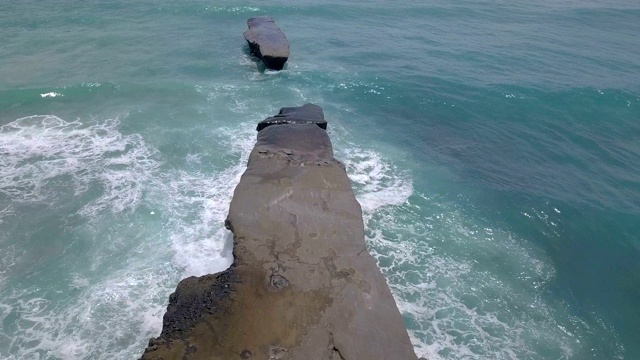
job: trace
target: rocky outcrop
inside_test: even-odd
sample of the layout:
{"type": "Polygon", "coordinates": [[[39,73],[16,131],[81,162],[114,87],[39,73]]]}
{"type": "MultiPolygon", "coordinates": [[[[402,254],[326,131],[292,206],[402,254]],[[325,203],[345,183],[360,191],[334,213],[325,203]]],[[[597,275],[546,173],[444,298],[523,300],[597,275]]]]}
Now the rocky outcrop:
{"type": "Polygon", "coordinates": [[[325,130],[327,129],[327,122],[324,118],[324,114],[321,107],[313,104],[306,104],[300,107],[289,107],[281,108],[278,114],[272,117],[270,117],[258,123],[257,128],[258,132],[271,125],[292,124],[314,124],[325,130]]]}
{"type": "Polygon", "coordinates": [[[244,32],[244,36],[249,45],[251,53],[258,57],[263,61],[267,68],[275,70],[282,70],[290,54],[290,45],[285,35],[272,18],[268,16],[259,16],[248,19],[247,24],[249,29],[244,32]]]}
{"type": "Polygon", "coordinates": [[[273,123],[262,127],[245,171],[232,199],[226,225],[234,234],[234,262],[230,268],[218,274],[183,279],[171,296],[160,337],[151,340],[142,359],[284,359],[411,360],[416,358],[403,321],[384,278],[365,246],[362,214],[343,165],[333,157],[332,144],[321,124],[326,128],[321,107],[306,105],[300,108],[284,108],[276,118],[297,120],[273,123]]]}

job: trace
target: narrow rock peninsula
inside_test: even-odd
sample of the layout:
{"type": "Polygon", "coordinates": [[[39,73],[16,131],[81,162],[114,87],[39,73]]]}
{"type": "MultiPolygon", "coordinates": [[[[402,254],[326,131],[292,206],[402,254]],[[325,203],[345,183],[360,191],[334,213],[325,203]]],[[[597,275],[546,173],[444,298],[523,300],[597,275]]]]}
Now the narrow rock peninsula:
{"type": "Polygon", "coordinates": [[[285,35],[272,18],[268,16],[251,17],[247,22],[248,28],[243,34],[249,45],[251,53],[263,61],[267,68],[275,70],[282,70],[290,54],[290,45],[285,35]]]}
{"type": "Polygon", "coordinates": [[[226,225],[234,234],[234,263],[222,273],[184,279],[171,296],[160,336],[150,341],[142,359],[252,359],[416,360],[405,325],[386,282],[375,261],[366,249],[361,208],[355,198],[343,164],[335,159],[321,107],[308,104],[297,108],[283,108],[279,114],[260,123],[257,141],[231,203],[226,225]]]}

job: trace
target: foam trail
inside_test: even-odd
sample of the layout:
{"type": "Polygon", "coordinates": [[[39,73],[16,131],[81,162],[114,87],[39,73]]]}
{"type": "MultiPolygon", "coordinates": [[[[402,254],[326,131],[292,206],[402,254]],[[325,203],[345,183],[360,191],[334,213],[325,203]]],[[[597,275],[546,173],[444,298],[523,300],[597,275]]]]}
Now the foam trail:
{"type": "Polygon", "coordinates": [[[120,117],[99,122],[94,120],[84,123],[78,120],[69,122],[52,115],[36,115],[22,118],[0,127],[0,194],[6,195],[11,201],[22,203],[32,203],[51,202],[58,194],[57,180],[66,177],[72,179],[74,195],[79,195],[87,191],[90,184],[96,182],[105,188],[102,197],[82,210],[85,216],[109,208],[116,212],[126,209],[134,209],[141,201],[143,184],[152,177],[159,163],[154,158],[158,152],[145,145],[140,135],[135,134],[125,136],[116,130],[120,124],[120,117]]]}
{"type": "Polygon", "coordinates": [[[215,176],[204,174],[192,174],[181,172],[173,175],[166,186],[159,184],[162,196],[169,199],[181,199],[171,210],[173,216],[183,216],[194,208],[199,209],[197,214],[192,214],[198,220],[180,223],[174,227],[179,230],[171,235],[173,247],[175,253],[174,262],[185,269],[185,276],[200,276],[221,271],[228,267],[232,261],[232,235],[223,225],[235,187],[244,171],[248,157],[255,140],[255,131],[252,124],[246,123],[236,129],[222,128],[216,129],[217,133],[221,135],[221,140],[231,151],[239,155],[240,159],[236,164],[222,171],[215,176]]]}
{"type": "MultiPolygon", "coordinates": [[[[254,123],[245,123],[238,127],[213,129],[217,139],[237,159],[231,165],[213,173],[162,168],[162,155],[138,134],[123,135],[119,130],[120,118],[67,121],[51,115],[21,118],[0,128],[0,195],[9,199],[11,204],[0,212],[1,221],[9,221],[18,207],[62,204],[61,193],[67,193],[80,205],[75,215],[83,219],[68,229],[68,237],[90,239],[81,257],[90,262],[90,269],[75,264],[76,258],[63,258],[62,267],[56,277],[61,283],[54,285],[47,282],[26,287],[16,285],[17,268],[25,268],[21,263],[28,254],[15,247],[3,247],[1,282],[0,318],[6,325],[0,332],[0,357],[10,359],[34,358],[95,359],[130,358],[137,357],[149,338],[158,334],[167,299],[178,281],[186,276],[214,273],[227,267],[231,263],[230,233],[222,226],[233,190],[241,175],[255,139],[254,123]],[[51,285],[58,289],[69,288],[61,294],[52,296],[51,285]]],[[[198,161],[198,156],[188,155],[186,161],[198,161]]]]}
{"type": "Polygon", "coordinates": [[[49,97],[54,98],[59,96],[61,97],[65,95],[55,92],[50,92],[48,93],[44,93],[39,95],[43,98],[49,97]]]}
{"type": "MultiPolygon", "coordinates": [[[[371,253],[376,258],[387,278],[397,303],[407,322],[411,338],[418,355],[433,359],[467,359],[472,358],[519,359],[539,356],[539,347],[543,346],[550,357],[569,360],[582,352],[583,337],[591,331],[585,322],[568,311],[566,307],[549,301],[542,293],[555,276],[555,270],[550,260],[542,253],[506,231],[489,227],[478,219],[469,219],[458,210],[456,205],[415,192],[408,202],[400,206],[384,207],[365,217],[367,239],[371,253]],[[574,329],[567,329],[559,324],[574,324],[574,329]]],[[[622,354],[611,354],[614,359],[622,354]]]]}
{"type": "Polygon", "coordinates": [[[237,14],[248,13],[257,12],[261,11],[261,9],[256,7],[245,6],[243,7],[217,7],[207,8],[208,11],[209,9],[213,12],[219,12],[237,14]]]}
{"type": "MultiPolygon", "coordinates": [[[[514,359],[527,358],[538,355],[542,343],[549,355],[559,359],[570,359],[582,351],[580,338],[589,332],[588,326],[580,319],[566,311],[564,306],[545,302],[541,293],[555,276],[555,269],[542,252],[526,246],[524,241],[513,237],[511,233],[491,227],[480,219],[465,218],[456,205],[414,191],[410,174],[400,170],[378,153],[352,144],[337,148],[338,156],[344,161],[358,200],[362,206],[368,247],[387,278],[399,308],[407,322],[411,340],[418,355],[433,359],[469,359],[473,358],[514,359]],[[575,323],[575,329],[566,329],[558,324],[575,323]],[[502,269],[496,271],[495,259],[500,259],[502,269]]],[[[334,126],[339,141],[345,130],[334,126]]]]}
{"type": "Polygon", "coordinates": [[[23,212],[43,204],[53,208],[72,203],[82,204],[77,214],[87,220],[66,233],[71,240],[86,232],[104,236],[110,230],[118,230],[105,242],[89,242],[82,256],[93,264],[84,277],[72,271],[76,255],[62,255],[55,283],[46,279],[48,274],[29,261],[31,249],[26,245],[4,247],[2,262],[6,269],[0,315],[8,326],[2,328],[0,339],[5,339],[7,346],[0,349],[0,356],[9,359],[45,357],[75,359],[91,357],[100,358],[118,343],[121,351],[129,349],[154,327],[160,325],[137,320],[149,313],[160,314],[162,302],[158,296],[168,285],[169,276],[154,277],[163,269],[151,270],[147,267],[161,256],[148,256],[146,263],[135,257],[137,244],[124,239],[135,238],[138,228],[127,231],[119,228],[121,221],[111,225],[112,217],[122,220],[131,215],[117,215],[125,210],[134,211],[142,201],[145,186],[155,175],[160,164],[156,150],[146,144],[139,134],[124,135],[119,132],[120,117],[100,121],[96,119],[68,121],[52,115],[35,115],[15,120],[0,129],[0,193],[13,204],[8,208],[23,212]],[[127,270],[110,273],[96,271],[114,261],[104,256],[119,248],[131,250],[132,255],[116,262],[127,270]],[[31,287],[15,281],[25,269],[34,274],[31,287]],[[89,190],[97,185],[102,189],[99,196],[85,197],[89,190]],[[57,295],[49,287],[64,288],[65,282],[70,289],[57,295]],[[127,329],[133,330],[131,334],[121,334],[127,329]],[[60,196],[68,193],[71,198],[60,196]]]}
{"type": "Polygon", "coordinates": [[[394,167],[387,162],[383,160],[379,154],[371,150],[366,150],[355,147],[348,147],[341,155],[345,157],[344,161],[346,166],[349,177],[354,184],[354,189],[356,193],[356,197],[360,204],[365,214],[370,214],[383,207],[393,205],[398,206],[405,203],[413,191],[411,178],[394,167]]]}
{"type": "Polygon", "coordinates": [[[10,205],[8,205],[1,209],[0,210],[0,224],[4,223],[3,222],[3,219],[13,215],[14,213],[14,207],[10,205]]]}

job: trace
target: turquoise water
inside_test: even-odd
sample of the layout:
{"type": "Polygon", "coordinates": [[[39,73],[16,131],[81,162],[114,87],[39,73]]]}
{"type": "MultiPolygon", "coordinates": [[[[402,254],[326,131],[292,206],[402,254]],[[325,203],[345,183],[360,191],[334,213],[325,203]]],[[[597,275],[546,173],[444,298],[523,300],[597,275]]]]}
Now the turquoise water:
{"type": "Polygon", "coordinates": [[[627,1],[383,1],[305,2],[184,1],[41,2],[24,1],[0,4],[0,231],[0,359],[133,359],[141,354],[149,337],[158,336],[168,297],[182,277],[220,271],[230,264],[229,234],[223,226],[229,202],[255,140],[255,124],[283,107],[313,102],[324,107],[337,157],[345,163],[365,215],[367,243],[386,276],[409,329],[417,354],[435,359],[640,359],[640,40],[640,5],[627,1]],[[242,35],[248,16],[272,14],[291,42],[292,55],[284,72],[266,71],[250,56],[242,35]]]}

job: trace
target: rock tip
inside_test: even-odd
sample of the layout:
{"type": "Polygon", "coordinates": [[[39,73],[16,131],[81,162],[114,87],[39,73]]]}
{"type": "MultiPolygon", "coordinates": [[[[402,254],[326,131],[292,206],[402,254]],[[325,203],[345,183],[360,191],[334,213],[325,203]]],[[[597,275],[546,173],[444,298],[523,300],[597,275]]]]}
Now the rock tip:
{"type": "Polygon", "coordinates": [[[328,123],[324,118],[324,111],[319,105],[308,103],[298,107],[284,107],[279,110],[278,114],[268,118],[258,123],[256,130],[259,132],[265,128],[272,125],[291,124],[314,124],[325,130],[327,129],[328,123]]]}

